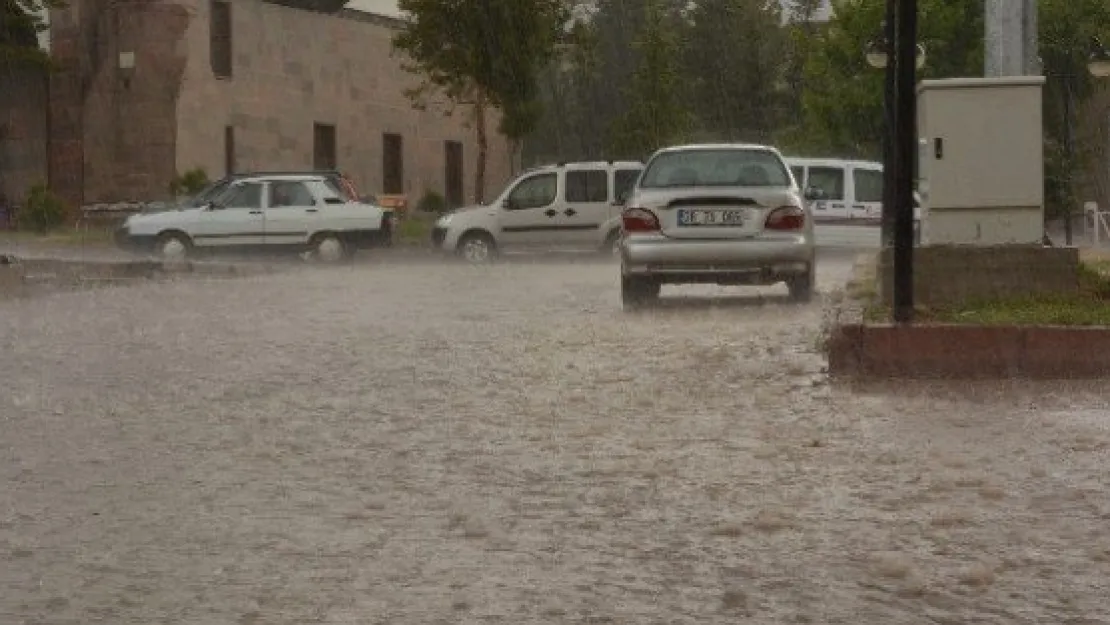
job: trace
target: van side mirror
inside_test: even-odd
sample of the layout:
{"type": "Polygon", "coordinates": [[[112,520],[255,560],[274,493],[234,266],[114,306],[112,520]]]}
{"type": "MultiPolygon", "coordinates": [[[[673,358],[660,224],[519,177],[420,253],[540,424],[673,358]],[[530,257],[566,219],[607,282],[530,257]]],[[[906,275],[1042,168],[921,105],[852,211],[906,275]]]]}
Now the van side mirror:
{"type": "Polygon", "coordinates": [[[617,196],[612,203],[612,206],[619,207],[625,205],[629,199],[630,193],[629,191],[624,191],[617,195],[617,196]]]}
{"type": "Polygon", "coordinates": [[[804,198],[808,201],[815,201],[823,199],[826,196],[823,190],[817,187],[810,186],[805,189],[804,194],[804,198]]]}

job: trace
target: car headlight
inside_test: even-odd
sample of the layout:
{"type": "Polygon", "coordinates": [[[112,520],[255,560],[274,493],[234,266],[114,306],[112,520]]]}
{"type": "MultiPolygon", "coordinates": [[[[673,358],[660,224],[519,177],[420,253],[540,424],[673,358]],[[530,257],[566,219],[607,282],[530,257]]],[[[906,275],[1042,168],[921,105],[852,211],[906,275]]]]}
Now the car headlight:
{"type": "Polygon", "coordinates": [[[448,214],[440,217],[435,223],[436,227],[444,228],[448,227],[452,219],[453,215],[448,214]]]}

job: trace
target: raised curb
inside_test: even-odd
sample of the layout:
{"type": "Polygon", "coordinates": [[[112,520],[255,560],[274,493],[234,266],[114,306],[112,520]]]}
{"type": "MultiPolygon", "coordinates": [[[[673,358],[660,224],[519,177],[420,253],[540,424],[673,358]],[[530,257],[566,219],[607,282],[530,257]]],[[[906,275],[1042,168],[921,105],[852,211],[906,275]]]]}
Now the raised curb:
{"type": "Polygon", "coordinates": [[[987,379],[1013,378],[1054,379],[1098,378],[1110,376],[1110,327],[927,325],[900,326],[885,324],[847,324],[834,329],[827,342],[830,375],[841,377],[940,379],[944,378],[987,379]]]}

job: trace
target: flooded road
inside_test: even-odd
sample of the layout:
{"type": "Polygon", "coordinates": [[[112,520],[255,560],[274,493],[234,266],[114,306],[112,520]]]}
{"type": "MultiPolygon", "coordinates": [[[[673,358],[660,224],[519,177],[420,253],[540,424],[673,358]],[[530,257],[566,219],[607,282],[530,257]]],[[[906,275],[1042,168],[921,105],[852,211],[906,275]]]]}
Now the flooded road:
{"type": "MultiPolygon", "coordinates": [[[[750,296],[705,299],[726,292],[704,287],[680,290],[659,310],[631,315],[620,312],[615,265],[553,261],[478,268],[428,263],[360,264],[230,280],[184,281],[49,296],[0,304],[0,428],[0,623],[284,624],[337,623],[1106,623],[1110,617],[1105,597],[1110,578],[1110,499],[1104,479],[1110,447],[1106,392],[1031,386],[901,388],[855,394],[827,385],[819,352],[822,305],[792,306],[781,287],[750,296]]],[[[831,253],[821,264],[820,288],[837,288],[849,274],[851,256],[831,253]]]]}

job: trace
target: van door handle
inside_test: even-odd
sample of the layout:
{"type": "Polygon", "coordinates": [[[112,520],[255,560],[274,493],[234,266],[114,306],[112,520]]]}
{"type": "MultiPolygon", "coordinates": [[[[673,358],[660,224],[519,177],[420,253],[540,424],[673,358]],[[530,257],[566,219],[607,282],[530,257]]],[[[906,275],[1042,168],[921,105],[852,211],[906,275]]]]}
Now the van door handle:
{"type": "Polygon", "coordinates": [[[569,208],[564,211],[565,216],[571,217],[577,214],[576,210],[572,208],[569,208]]]}
{"type": "Polygon", "coordinates": [[[545,211],[545,215],[549,217],[549,218],[553,218],[557,213],[557,211],[553,209],[549,209],[545,211]]]}
{"type": "Polygon", "coordinates": [[[263,211],[261,210],[253,210],[249,211],[249,214],[257,214],[259,215],[263,213],[263,211]]]}
{"type": "Polygon", "coordinates": [[[854,205],[853,204],[852,209],[861,210],[865,210],[867,207],[863,205],[854,205]]]}
{"type": "Polygon", "coordinates": [[[306,212],[309,213],[317,213],[318,211],[319,210],[314,208],[313,208],[306,209],[306,212]]]}

